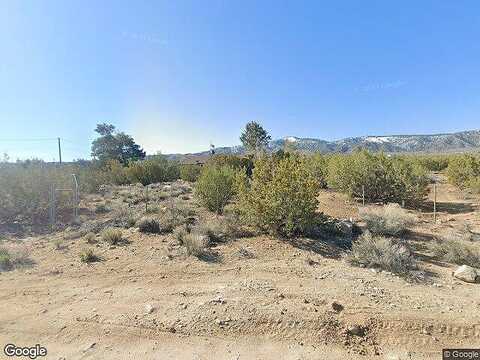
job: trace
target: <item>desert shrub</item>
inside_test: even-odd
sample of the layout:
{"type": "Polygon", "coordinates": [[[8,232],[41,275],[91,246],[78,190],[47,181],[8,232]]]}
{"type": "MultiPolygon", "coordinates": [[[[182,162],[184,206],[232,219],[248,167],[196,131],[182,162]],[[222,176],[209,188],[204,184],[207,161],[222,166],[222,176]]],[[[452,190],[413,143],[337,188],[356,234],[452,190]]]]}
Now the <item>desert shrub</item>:
{"type": "Polygon", "coordinates": [[[410,226],[414,224],[416,220],[415,216],[409,213],[404,209],[403,209],[397,204],[389,204],[380,208],[374,207],[369,207],[361,208],[359,214],[362,220],[364,220],[369,231],[375,235],[387,235],[396,236],[405,232],[408,228],[410,226]]]}
{"type": "MultiPolygon", "coordinates": [[[[36,224],[48,221],[49,198],[51,184],[56,183],[58,187],[71,183],[72,179],[71,174],[66,174],[60,170],[56,172],[55,166],[43,162],[39,160],[30,160],[13,164],[5,163],[0,164],[0,223],[11,223],[15,222],[23,224],[36,224]]],[[[60,193],[57,205],[59,213],[65,208],[67,204],[64,200],[65,195],[60,193]]]]}
{"type": "Polygon", "coordinates": [[[446,262],[462,265],[468,265],[474,267],[480,267],[480,251],[471,244],[466,243],[466,237],[453,233],[449,233],[431,244],[431,250],[435,257],[446,262]]]}
{"type": "Polygon", "coordinates": [[[467,186],[472,192],[476,194],[480,194],[480,177],[474,177],[476,178],[471,178],[468,182],[467,186]]]}
{"type": "Polygon", "coordinates": [[[134,227],[138,219],[138,217],[133,210],[127,207],[121,207],[117,209],[116,209],[113,215],[114,223],[115,226],[123,227],[125,228],[129,228],[134,227]]]}
{"type": "Polygon", "coordinates": [[[185,233],[182,240],[182,243],[185,247],[188,255],[190,255],[198,257],[204,255],[208,246],[209,242],[208,237],[204,235],[199,234],[195,232],[191,232],[189,233],[185,233]]]}
{"type": "Polygon", "coordinates": [[[62,249],[63,245],[63,239],[61,238],[55,238],[53,241],[53,243],[55,250],[59,250],[62,249]]]}
{"type": "Polygon", "coordinates": [[[179,178],[180,174],[179,167],[177,163],[169,160],[163,156],[159,155],[156,155],[147,160],[131,162],[126,169],[127,177],[131,183],[140,183],[145,186],[154,183],[170,181],[173,181],[179,178]]]}
{"type": "Polygon", "coordinates": [[[29,256],[29,250],[24,245],[18,244],[6,244],[0,247],[0,271],[6,271],[14,269],[14,268],[28,265],[32,263],[32,261],[29,256]]]}
{"type": "Polygon", "coordinates": [[[448,167],[451,156],[447,155],[416,155],[409,157],[409,160],[417,162],[421,166],[428,171],[432,171],[439,172],[444,170],[448,167]]]}
{"type": "Polygon", "coordinates": [[[92,249],[85,249],[81,251],[80,256],[80,261],[84,263],[90,263],[99,261],[102,259],[97,255],[96,255],[92,249]]]}
{"type": "Polygon", "coordinates": [[[229,240],[252,236],[252,232],[243,222],[237,213],[229,209],[223,216],[219,216],[213,219],[209,219],[201,222],[194,227],[192,231],[194,231],[202,235],[206,235],[209,239],[211,243],[223,242],[229,240]]]}
{"type": "Polygon", "coordinates": [[[11,256],[8,250],[4,248],[0,248],[0,271],[4,271],[9,270],[12,268],[12,261],[11,256]]]}
{"type": "Polygon", "coordinates": [[[195,188],[195,195],[202,206],[213,212],[220,214],[222,213],[224,208],[234,195],[234,181],[236,172],[232,168],[225,166],[205,166],[203,169],[201,174],[197,181],[195,188]]]}
{"type": "Polygon", "coordinates": [[[475,179],[480,175],[480,162],[475,156],[468,154],[463,155],[457,156],[451,159],[448,166],[446,172],[449,182],[461,188],[467,188],[470,184],[475,179]]]}
{"type": "Polygon", "coordinates": [[[160,225],[159,221],[153,218],[144,218],[140,220],[139,219],[138,225],[139,231],[145,233],[155,233],[157,234],[161,232],[160,225]]]}
{"type": "Polygon", "coordinates": [[[96,235],[92,232],[87,233],[84,237],[84,239],[87,243],[91,244],[94,244],[96,241],[96,235]]]}
{"type": "Polygon", "coordinates": [[[158,206],[154,205],[149,205],[145,211],[146,214],[155,214],[159,212],[160,210],[160,208],[158,206]]]}
{"type": "Polygon", "coordinates": [[[382,153],[374,154],[364,151],[358,151],[349,155],[335,155],[330,158],[328,166],[328,185],[333,188],[355,198],[361,198],[364,189],[366,202],[395,202],[400,203],[404,202],[408,205],[416,205],[422,201],[427,193],[429,180],[424,169],[416,163],[400,157],[389,157],[382,153]]]}
{"type": "Polygon", "coordinates": [[[370,232],[366,232],[353,243],[351,252],[347,255],[347,261],[354,265],[360,266],[377,268],[399,274],[406,274],[410,271],[416,268],[414,259],[412,254],[407,245],[391,239],[379,236],[372,236],[370,232]]]}
{"type": "Polygon", "coordinates": [[[106,205],[106,204],[101,203],[96,205],[95,208],[94,212],[97,214],[104,214],[109,212],[110,210],[106,205]]]}
{"type": "Polygon", "coordinates": [[[254,167],[253,162],[253,156],[243,156],[231,154],[218,154],[210,158],[207,165],[220,166],[218,167],[226,166],[236,170],[241,170],[245,172],[247,176],[250,176],[254,167]]]}
{"type": "Polygon", "coordinates": [[[295,154],[276,161],[273,157],[265,155],[257,158],[254,164],[254,169],[251,180],[240,174],[237,178],[238,200],[238,210],[243,220],[249,225],[263,232],[288,237],[305,232],[311,225],[315,217],[315,212],[318,204],[317,197],[319,188],[317,180],[313,176],[305,160],[302,156],[295,154]]]}
{"type": "Polygon", "coordinates": [[[177,241],[178,241],[179,245],[184,245],[184,240],[187,234],[190,233],[191,229],[187,226],[183,226],[181,227],[177,227],[174,231],[174,236],[177,241]]]}
{"type": "Polygon", "coordinates": [[[122,240],[122,234],[121,230],[114,228],[108,228],[104,230],[103,230],[101,234],[101,236],[102,240],[112,245],[114,245],[119,244],[122,240]]]}
{"type": "Polygon", "coordinates": [[[180,178],[185,181],[191,182],[195,182],[198,178],[201,172],[201,166],[192,164],[185,164],[180,166],[180,178]]]}
{"type": "Polygon", "coordinates": [[[119,185],[124,185],[129,183],[128,175],[125,167],[120,161],[116,160],[109,160],[106,164],[104,171],[106,172],[104,177],[107,181],[107,183],[119,185]]]}
{"type": "Polygon", "coordinates": [[[328,163],[328,159],[323,155],[318,153],[307,157],[306,161],[314,178],[318,181],[320,188],[327,188],[328,163]]]}

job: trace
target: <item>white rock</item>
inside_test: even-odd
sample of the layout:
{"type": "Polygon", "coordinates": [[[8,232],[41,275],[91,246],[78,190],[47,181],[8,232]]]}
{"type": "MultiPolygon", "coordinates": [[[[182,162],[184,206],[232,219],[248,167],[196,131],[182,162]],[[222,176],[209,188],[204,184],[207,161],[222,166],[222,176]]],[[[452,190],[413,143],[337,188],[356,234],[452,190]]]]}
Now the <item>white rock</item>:
{"type": "Polygon", "coordinates": [[[155,307],[153,305],[149,304],[148,303],[145,307],[146,313],[149,314],[153,313],[155,311],[155,307]]]}
{"type": "Polygon", "coordinates": [[[476,281],[480,280],[480,275],[479,271],[467,265],[462,265],[454,272],[453,276],[457,278],[466,282],[473,283],[478,282],[476,281]]]}

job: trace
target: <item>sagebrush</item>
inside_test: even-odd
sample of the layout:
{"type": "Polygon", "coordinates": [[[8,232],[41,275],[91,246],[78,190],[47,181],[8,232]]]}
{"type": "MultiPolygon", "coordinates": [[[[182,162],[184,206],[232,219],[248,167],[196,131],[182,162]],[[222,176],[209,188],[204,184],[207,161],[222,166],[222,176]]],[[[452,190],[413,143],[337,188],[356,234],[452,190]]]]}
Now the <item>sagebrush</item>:
{"type": "Polygon", "coordinates": [[[408,212],[408,211],[402,208],[397,204],[388,204],[381,207],[365,207],[360,209],[359,212],[360,218],[365,222],[368,229],[371,232],[375,235],[384,235],[397,236],[407,231],[410,226],[414,225],[416,221],[416,217],[408,212]]]}
{"type": "Polygon", "coordinates": [[[416,263],[413,255],[406,244],[392,239],[380,236],[372,236],[371,232],[367,232],[353,242],[351,251],[347,256],[347,261],[354,265],[381,269],[387,271],[398,274],[407,274],[412,270],[416,269],[416,263]]]}
{"type": "Polygon", "coordinates": [[[462,236],[454,232],[450,232],[431,244],[430,248],[435,257],[446,262],[453,263],[459,265],[467,265],[479,268],[480,266],[480,249],[468,241],[466,236],[462,236]]]}

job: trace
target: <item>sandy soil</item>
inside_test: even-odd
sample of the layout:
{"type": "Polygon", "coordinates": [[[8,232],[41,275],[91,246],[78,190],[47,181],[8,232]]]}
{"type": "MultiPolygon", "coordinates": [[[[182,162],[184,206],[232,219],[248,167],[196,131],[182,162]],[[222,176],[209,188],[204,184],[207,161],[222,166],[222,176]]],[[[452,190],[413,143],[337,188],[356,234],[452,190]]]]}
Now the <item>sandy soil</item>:
{"type": "MultiPolygon", "coordinates": [[[[426,245],[436,235],[449,230],[480,232],[477,200],[466,196],[440,179],[437,192],[439,215],[437,224],[433,224],[430,204],[416,212],[420,220],[409,239],[418,256],[426,276],[422,281],[413,283],[389,273],[353,267],[343,261],[341,251],[332,243],[301,239],[291,242],[265,237],[246,238],[217,245],[213,249],[215,256],[209,262],[186,256],[171,235],[146,235],[133,228],[123,230],[129,244],[112,247],[103,243],[91,245],[104,261],[90,264],[81,263],[78,255],[87,245],[84,239],[68,236],[69,230],[51,235],[22,239],[31,248],[32,267],[0,273],[0,344],[33,345],[39,343],[48,349],[47,359],[372,359],[439,359],[443,347],[477,347],[480,342],[480,285],[461,282],[450,276],[454,266],[436,261],[429,256],[426,245]],[[56,251],[52,245],[55,237],[67,238],[62,249],[56,251]],[[343,306],[342,311],[331,306],[334,301],[343,306]]],[[[358,215],[358,205],[333,192],[325,191],[320,194],[321,210],[335,217],[355,219],[358,215]]]]}

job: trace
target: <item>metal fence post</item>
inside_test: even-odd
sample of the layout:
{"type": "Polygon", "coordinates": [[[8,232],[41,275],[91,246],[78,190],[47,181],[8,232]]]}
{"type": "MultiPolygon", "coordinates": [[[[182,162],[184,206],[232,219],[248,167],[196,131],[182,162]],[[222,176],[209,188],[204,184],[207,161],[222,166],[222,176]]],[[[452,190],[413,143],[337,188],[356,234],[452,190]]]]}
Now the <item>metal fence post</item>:
{"type": "Polygon", "coordinates": [[[78,212],[79,196],[79,191],[78,182],[75,174],[72,174],[73,179],[74,183],[73,195],[74,207],[73,212],[74,220],[76,220],[78,216],[78,212]]]}
{"type": "Polygon", "coordinates": [[[50,223],[52,227],[55,225],[56,221],[56,195],[55,184],[51,184],[50,191],[50,223]]]}

